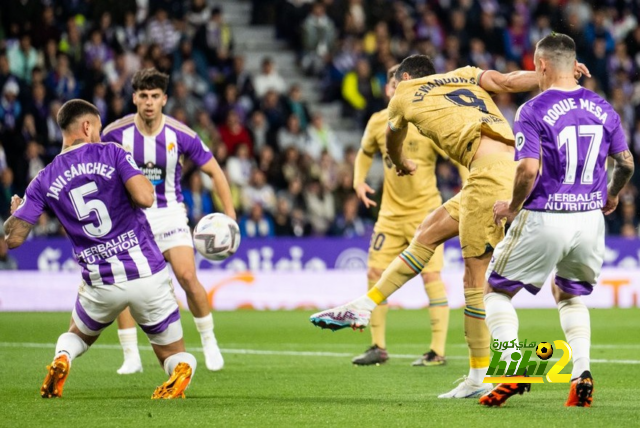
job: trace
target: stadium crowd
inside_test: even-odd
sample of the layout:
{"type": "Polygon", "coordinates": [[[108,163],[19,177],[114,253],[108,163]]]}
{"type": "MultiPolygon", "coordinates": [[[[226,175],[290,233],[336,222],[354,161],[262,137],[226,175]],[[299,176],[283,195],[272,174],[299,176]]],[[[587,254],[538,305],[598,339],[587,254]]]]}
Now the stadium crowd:
{"type": "MultiPolygon", "coordinates": [[[[11,194],[22,194],[29,181],[60,151],[62,137],[54,119],[62,103],[77,96],[92,102],[99,108],[104,126],[136,110],[131,101],[130,76],[140,68],[154,67],[172,76],[165,112],[192,127],[208,145],[228,176],[244,236],[367,236],[375,216],[360,205],[352,189],[353,165],[359,141],[340,141],[325,119],[304,99],[300,86],[288,84],[270,58],[265,57],[258,72],[247,71],[242,51],[235,50],[233,28],[225,21],[223,9],[211,0],[22,0],[9,2],[0,9],[0,217],[7,218],[11,194]]],[[[554,30],[567,33],[577,41],[580,60],[589,66],[593,76],[581,84],[605,95],[620,114],[636,159],[640,152],[640,13],[638,2],[614,1],[549,0],[545,1],[443,0],[392,1],[388,0],[253,0],[252,23],[275,25],[277,34],[297,52],[301,70],[319,80],[323,102],[342,101],[345,116],[353,118],[353,125],[362,129],[371,113],[384,107],[385,70],[413,52],[431,55],[440,73],[465,65],[501,70],[533,69],[532,51],[537,40],[554,30]]],[[[207,179],[186,162],[183,189],[191,224],[218,206],[207,179]]],[[[637,237],[640,178],[636,177],[621,196],[620,208],[607,222],[609,234],[637,237]]],[[[438,165],[437,176],[445,200],[452,196],[461,186],[456,170],[445,160],[438,165]]],[[[533,94],[496,96],[496,103],[511,122],[519,104],[533,94]]],[[[56,221],[44,215],[32,234],[38,236],[64,234],[56,221]]]]}

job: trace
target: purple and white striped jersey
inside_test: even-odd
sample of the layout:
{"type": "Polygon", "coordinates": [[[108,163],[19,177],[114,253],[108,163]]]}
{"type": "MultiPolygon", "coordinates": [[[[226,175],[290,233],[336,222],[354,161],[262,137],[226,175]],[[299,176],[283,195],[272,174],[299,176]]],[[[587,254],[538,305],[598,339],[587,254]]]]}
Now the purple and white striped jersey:
{"type": "Polygon", "coordinates": [[[576,212],[602,209],[607,199],[607,156],[628,150],[625,134],[618,115],[610,104],[593,92],[580,87],[574,90],[549,89],[522,105],[516,115],[514,126],[516,153],[516,160],[527,158],[540,159],[541,169],[534,187],[524,204],[525,209],[536,211],[576,212]]]}
{"type": "Polygon", "coordinates": [[[91,143],[78,145],[63,151],[31,181],[27,189],[23,202],[13,215],[31,224],[36,224],[41,214],[47,209],[55,214],[65,229],[72,243],[75,257],[82,269],[82,276],[86,283],[93,286],[113,284],[150,276],[162,270],[166,265],[142,210],[132,205],[124,184],[129,179],[141,173],[130,155],[117,144],[91,143]]]}
{"type": "Polygon", "coordinates": [[[145,175],[155,187],[156,199],[152,208],[163,208],[175,206],[183,201],[180,183],[182,168],[179,157],[184,154],[200,167],[212,159],[212,154],[196,133],[187,126],[168,116],[163,115],[164,124],[155,136],[146,136],[140,132],[135,123],[135,115],[128,115],[106,127],[103,132],[102,142],[115,142],[122,145],[128,152],[132,153],[135,161],[145,175]]]}

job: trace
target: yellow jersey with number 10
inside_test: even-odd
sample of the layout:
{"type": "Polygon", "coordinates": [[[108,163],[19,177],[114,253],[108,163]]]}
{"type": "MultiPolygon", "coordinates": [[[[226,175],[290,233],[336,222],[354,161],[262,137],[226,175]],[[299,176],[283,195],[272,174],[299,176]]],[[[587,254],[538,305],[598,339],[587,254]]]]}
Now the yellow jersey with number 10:
{"type": "Polygon", "coordinates": [[[394,95],[389,104],[389,126],[396,130],[406,127],[408,123],[414,124],[421,134],[431,139],[452,159],[468,168],[479,145],[481,134],[514,146],[514,135],[508,123],[488,93],[478,85],[483,69],[467,66],[445,74],[438,74],[399,82],[394,95]]]}
{"type": "Polygon", "coordinates": [[[383,193],[379,215],[379,218],[397,217],[410,218],[417,217],[422,218],[442,204],[442,199],[437,186],[435,169],[438,155],[446,157],[429,138],[424,138],[413,125],[409,125],[408,133],[403,144],[404,155],[416,163],[417,169],[414,175],[401,177],[397,176],[395,167],[387,154],[386,145],[386,131],[388,124],[389,112],[385,109],[372,115],[368,122],[361,141],[362,150],[370,156],[377,152],[381,153],[384,165],[384,176],[383,193]]]}

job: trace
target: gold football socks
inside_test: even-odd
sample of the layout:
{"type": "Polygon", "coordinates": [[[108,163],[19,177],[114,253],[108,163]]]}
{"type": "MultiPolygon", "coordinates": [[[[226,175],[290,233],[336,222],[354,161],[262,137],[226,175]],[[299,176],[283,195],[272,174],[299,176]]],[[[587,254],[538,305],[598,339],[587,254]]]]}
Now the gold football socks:
{"type": "Polygon", "coordinates": [[[429,299],[429,311],[432,337],[431,342],[430,349],[434,351],[438,356],[445,356],[445,347],[449,321],[449,311],[448,300],[446,294],[445,285],[441,280],[430,282],[425,284],[425,289],[429,299]]]}

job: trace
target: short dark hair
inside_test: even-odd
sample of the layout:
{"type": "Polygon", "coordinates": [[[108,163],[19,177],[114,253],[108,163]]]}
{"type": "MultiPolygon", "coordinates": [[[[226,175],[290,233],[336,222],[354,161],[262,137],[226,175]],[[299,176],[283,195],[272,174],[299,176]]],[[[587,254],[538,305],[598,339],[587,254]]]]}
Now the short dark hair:
{"type": "Polygon", "coordinates": [[[79,99],[73,99],[68,101],[59,109],[56,120],[60,128],[64,131],[68,130],[71,124],[84,115],[91,114],[99,117],[100,115],[99,110],[92,104],[86,101],[79,99]]]}
{"type": "Polygon", "coordinates": [[[435,74],[435,67],[430,57],[426,55],[413,55],[404,59],[398,68],[395,75],[398,81],[402,81],[402,74],[406,72],[413,78],[419,78],[435,74]]]}
{"type": "Polygon", "coordinates": [[[154,68],[147,68],[137,71],[132,78],[132,86],[134,91],[147,90],[160,89],[166,94],[169,82],[169,75],[161,72],[154,68]]]}
{"type": "Polygon", "coordinates": [[[569,36],[565,34],[553,32],[539,41],[536,48],[544,56],[558,65],[564,65],[568,66],[572,65],[576,58],[576,45],[573,39],[569,36]]]}
{"type": "Polygon", "coordinates": [[[388,69],[387,74],[387,81],[388,81],[392,80],[395,76],[396,72],[400,66],[401,65],[397,64],[388,69]]]}

